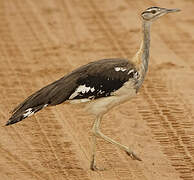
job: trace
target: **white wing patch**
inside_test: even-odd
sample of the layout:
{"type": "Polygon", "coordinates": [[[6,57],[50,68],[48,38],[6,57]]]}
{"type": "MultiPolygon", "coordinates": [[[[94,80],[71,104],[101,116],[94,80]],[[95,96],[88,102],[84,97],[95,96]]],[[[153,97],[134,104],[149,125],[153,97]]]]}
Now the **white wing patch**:
{"type": "Polygon", "coordinates": [[[118,71],[116,72],[120,71],[124,72],[128,69],[121,67],[115,67],[115,69],[114,67],[115,71],[118,71]]]}
{"type": "Polygon", "coordinates": [[[105,91],[101,91],[101,90],[97,93],[101,94],[105,93],[105,91]]]}
{"type": "Polygon", "coordinates": [[[31,111],[34,109],[30,108],[26,110],[24,114],[23,113],[24,118],[27,117],[28,117],[34,114],[34,111],[31,111]]]}
{"type": "Polygon", "coordinates": [[[90,89],[91,92],[94,92],[95,90],[94,86],[93,88],[90,89]]]}
{"type": "Polygon", "coordinates": [[[88,87],[85,85],[80,85],[75,91],[69,98],[70,99],[72,99],[77,96],[81,93],[83,94],[89,92],[89,91],[94,92],[95,90],[95,88],[94,87],[90,88],[92,87],[88,87]]]}
{"type": "Polygon", "coordinates": [[[129,74],[135,71],[134,70],[134,69],[131,70],[127,73],[129,74]]]}
{"type": "Polygon", "coordinates": [[[43,107],[43,108],[48,106],[48,104],[45,104],[43,107]]]}

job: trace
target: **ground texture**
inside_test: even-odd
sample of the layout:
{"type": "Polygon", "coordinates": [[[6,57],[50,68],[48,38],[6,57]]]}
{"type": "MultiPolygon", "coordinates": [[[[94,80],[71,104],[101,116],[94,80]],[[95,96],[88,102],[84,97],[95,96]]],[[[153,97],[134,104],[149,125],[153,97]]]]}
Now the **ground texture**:
{"type": "Polygon", "coordinates": [[[193,55],[194,43],[194,20],[193,16],[194,0],[164,0],[160,1],[148,0],[70,0],[30,0],[26,1],[16,0],[0,0],[0,136],[0,179],[7,180],[15,179],[22,180],[34,180],[38,179],[53,180],[57,179],[80,180],[194,180],[194,85],[193,81],[194,73],[194,59],[193,55]],[[93,172],[89,170],[91,147],[91,129],[94,118],[86,114],[82,110],[66,105],[48,108],[25,120],[20,123],[7,127],[3,126],[9,117],[9,113],[16,105],[33,92],[71,71],[79,66],[94,60],[113,57],[131,58],[139,47],[141,36],[141,21],[139,17],[141,11],[150,6],[157,6],[183,9],[180,13],[170,14],[156,22],[152,25],[151,57],[148,75],[137,97],[115,109],[104,117],[101,128],[105,134],[120,142],[129,146],[142,158],[142,162],[134,161],[119,149],[101,140],[98,141],[97,160],[98,166],[105,167],[107,171],[93,172]]]}

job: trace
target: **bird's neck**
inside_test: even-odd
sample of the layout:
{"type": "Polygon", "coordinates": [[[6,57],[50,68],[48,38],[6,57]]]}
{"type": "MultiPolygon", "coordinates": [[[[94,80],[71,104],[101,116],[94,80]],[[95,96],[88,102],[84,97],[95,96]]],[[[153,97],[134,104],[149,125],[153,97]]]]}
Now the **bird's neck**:
{"type": "Polygon", "coordinates": [[[147,21],[143,21],[142,26],[142,30],[143,38],[140,48],[136,54],[133,59],[134,65],[135,63],[136,67],[141,73],[146,74],[146,73],[148,69],[149,56],[150,40],[150,27],[151,23],[147,21]]]}

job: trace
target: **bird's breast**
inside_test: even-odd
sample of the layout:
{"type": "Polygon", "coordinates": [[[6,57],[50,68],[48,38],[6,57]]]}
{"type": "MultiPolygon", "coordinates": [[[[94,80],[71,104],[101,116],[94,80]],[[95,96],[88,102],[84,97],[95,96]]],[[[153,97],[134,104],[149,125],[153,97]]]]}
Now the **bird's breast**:
{"type": "Polygon", "coordinates": [[[136,93],[136,86],[134,80],[130,80],[126,82],[125,82],[121,88],[111,94],[111,95],[122,96],[134,96],[136,93]]]}

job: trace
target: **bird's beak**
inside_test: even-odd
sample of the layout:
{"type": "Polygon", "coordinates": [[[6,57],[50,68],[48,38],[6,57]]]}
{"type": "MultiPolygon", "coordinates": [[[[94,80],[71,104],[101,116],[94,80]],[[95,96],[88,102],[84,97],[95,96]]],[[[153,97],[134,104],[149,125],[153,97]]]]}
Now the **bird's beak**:
{"type": "Polygon", "coordinates": [[[166,9],[166,12],[169,13],[178,12],[182,10],[178,9],[166,9]]]}

